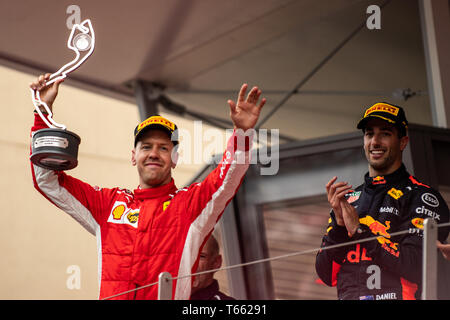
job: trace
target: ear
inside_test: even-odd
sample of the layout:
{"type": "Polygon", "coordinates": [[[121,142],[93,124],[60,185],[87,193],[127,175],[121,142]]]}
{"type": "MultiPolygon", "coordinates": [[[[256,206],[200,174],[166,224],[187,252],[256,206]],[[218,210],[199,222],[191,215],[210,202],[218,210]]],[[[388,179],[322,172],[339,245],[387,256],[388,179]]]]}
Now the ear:
{"type": "Polygon", "coordinates": [[[135,166],[136,166],[135,150],[136,149],[132,149],[131,154],[132,152],[131,161],[132,165],[135,166]]]}
{"type": "Polygon", "coordinates": [[[177,152],[178,148],[178,146],[176,146],[172,149],[171,158],[172,163],[171,166],[173,170],[176,166],[179,158],[179,153],[177,152]]]}
{"type": "Polygon", "coordinates": [[[217,269],[221,267],[222,263],[222,257],[220,254],[216,256],[214,263],[214,269],[217,269]]]}
{"type": "Polygon", "coordinates": [[[400,150],[403,151],[406,147],[409,141],[409,137],[407,136],[405,136],[401,138],[400,141],[400,150]]]}

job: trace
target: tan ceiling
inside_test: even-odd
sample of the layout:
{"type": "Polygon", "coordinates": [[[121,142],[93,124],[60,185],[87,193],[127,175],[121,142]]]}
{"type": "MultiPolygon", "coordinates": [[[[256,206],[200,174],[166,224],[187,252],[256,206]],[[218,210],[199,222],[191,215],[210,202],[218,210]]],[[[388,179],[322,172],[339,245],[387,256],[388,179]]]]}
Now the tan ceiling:
{"type": "MultiPolygon", "coordinates": [[[[35,74],[55,71],[72,58],[73,53],[64,46],[69,34],[66,9],[71,4],[79,5],[82,19],[91,18],[96,35],[96,48],[94,53],[82,67],[72,74],[66,83],[128,101],[135,101],[130,84],[137,79],[160,83],[166,87],[167,95],[190,110],[228,119],[227,99],[234,97],[242,82],[260,86],[268,98],[263,117],[292,89],[356,28],[367,19],[366,8],[372,4],[381,5],[385,1],[365,0],[228,0],[160,0],[78,1],[56,0],[24,1],[1,0],[0,5],[0,63],[17,69],[35,74]]],[[[381,30],[369,30],[364,27],[301,88],[301,94],[294,94],[263,126],[267,128],[278,128],[283,135],[301,139],[352,131],[363,107],[380,100],[387,100],[405,107],[411,123],[431,124],[431,115],[427,95],[418,95],[406,101],[393,99],[392,92],[403,88],[426,93],[427,85],[418,7],[414,0],[391,0],[382,10],[381,30]]]]}

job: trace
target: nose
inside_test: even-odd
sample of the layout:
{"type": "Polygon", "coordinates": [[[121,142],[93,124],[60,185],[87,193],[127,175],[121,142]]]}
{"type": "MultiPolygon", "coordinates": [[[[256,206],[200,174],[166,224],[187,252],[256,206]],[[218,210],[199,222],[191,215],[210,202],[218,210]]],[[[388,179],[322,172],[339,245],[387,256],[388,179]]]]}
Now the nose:
{"type": "Polygon", "coordinates": [[[148,157],[148,158],[153,159],[159,159],[158,148],[155,146],[154,146],[149,150],[148,157]]]}
{"type": "Polygon", "coordinates": [[[371,144],[374,146],[379,146],[381,143],[381,139],[379,138],[381,138],[379,134],[375,133],[375,135],[374,133],[371,140],[371,144]]]}

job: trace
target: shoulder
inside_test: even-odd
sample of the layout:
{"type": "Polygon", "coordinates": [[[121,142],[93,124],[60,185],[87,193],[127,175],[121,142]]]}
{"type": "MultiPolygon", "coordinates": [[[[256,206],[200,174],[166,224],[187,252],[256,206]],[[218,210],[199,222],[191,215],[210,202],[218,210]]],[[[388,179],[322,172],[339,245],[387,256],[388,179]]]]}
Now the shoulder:
{"type": "Polygon", "coordinates": [[[177,190],[169,195],[171,199],[178,198],[183,198],[181,197],[186,196],[191,192],[192,188],[198,183],[195,183],[189,186],[177,189],[177,190]]]}
{"type": "Polygon", "coordinates": [[[93,186],[94,190],[99,193],[102,197],[104,201],[108,201],[108,199],[111,201],[122,201],[128,203],[133,201],[135,197],[134,193],[130,190],[117,187],[113,188],[101,188],[97,186],[93,186]]]}
{"type": "Polygon", "coordinates": [[[439,222],[443,222],[448,221],[449,213],[448,205],[445,200],[442,196],[436,189],[421,182],[413,176],[409,176],[409,182],[404,188],[409,194],[409,205],[410,209],[416,213],[424,218],[432,218],[439,222]]]}
{"type": "Polygon", "coordinates": [[[412,198],[429,206],[434,207],[438,207],[444,204],[446,205],[445,201],[441,195],[437,190],[430,186],[422,182],[415,177],[410,175],[407,182],[403,188],[406,192],[410,193],[412,198]]]}

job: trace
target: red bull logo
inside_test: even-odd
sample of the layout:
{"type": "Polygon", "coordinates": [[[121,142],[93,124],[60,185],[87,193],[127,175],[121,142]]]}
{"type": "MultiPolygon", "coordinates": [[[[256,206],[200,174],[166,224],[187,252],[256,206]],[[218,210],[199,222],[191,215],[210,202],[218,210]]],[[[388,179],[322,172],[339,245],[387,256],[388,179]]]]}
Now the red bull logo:
{"type": "Polygon", "coordinates": [[[386,225],[374,219],[370,216],[367,216],[363,218],[360,218],[360,223],[367,225],[370,229],[373,234],[383,236],[387,238],[390,238],[390,234],[386,231],[391,228],[390,227],[390,221],[385,221],[386,225]]]}
{"type": "Polygon", "coordinates": [[[382,184],[386,184],[386,179],[385,181],[384,176],[377,176],[372,179],[372,184],[375,185],[382,184]]]}
{"type": "Polygon", "coordinates": [[[399,256],[398,243],[395,243],[388,239],[392,236],[387,232],[390,228],[390,221],[385,221],[385,224],[382,223],[376,220],[371,216],[367,215],[367,216],[359,219],[361,223],[366,225],[370,228],[371,232],[375,235],[379,235],[376,240],[381,244],[383,248],[391,254],[397,257],[399,256]]]}

